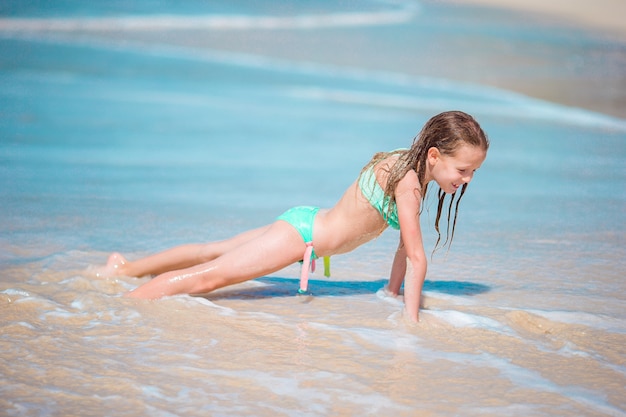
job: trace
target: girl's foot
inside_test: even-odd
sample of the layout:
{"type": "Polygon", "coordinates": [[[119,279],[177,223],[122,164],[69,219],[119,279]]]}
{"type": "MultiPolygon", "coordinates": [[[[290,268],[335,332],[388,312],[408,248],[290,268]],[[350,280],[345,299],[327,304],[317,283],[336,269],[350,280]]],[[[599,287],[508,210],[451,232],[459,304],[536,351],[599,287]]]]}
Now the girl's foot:
{"type": "Polygon", "coordinates": [[[128,262],[120,253],[115,252],[110,255],[105,266],[101,268],[96,272],[96,276],[100,278],[104,278],[118,276],[126,276],[125,270],[128,262]]]}

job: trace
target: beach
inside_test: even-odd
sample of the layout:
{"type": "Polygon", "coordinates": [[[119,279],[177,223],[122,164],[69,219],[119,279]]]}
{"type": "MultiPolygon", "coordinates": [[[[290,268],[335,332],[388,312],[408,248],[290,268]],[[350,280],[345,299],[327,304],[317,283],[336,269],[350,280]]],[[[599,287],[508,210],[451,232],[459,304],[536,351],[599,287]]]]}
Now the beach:
{"type": "Polygon", "coordinates": [[[574,1],[561,0],[553,2],[505,0],[450,0],[442,2],[462,7],[467,6],[485,7],[487,14],[491,11],[511,11],[516,14],[513,25],[523,22],[526,27],[535,27],[540,31],[547,26],[557,26],[566,27],[578,32],[589,33],[599,41],[595,46],[582,45],[574,50],[563,50],[557,40],[555,45],[521,40],[517,46],[501,45],[496,42],[483,42],[478,54],[471,58],[471,66],[476,61],[487,61],[497,66],[499,75],[462,72],[454,72],[451,76],[471,82],[484,83],[567,105],[592,109],[624,118],[626,114],[626,84],[624,72],[626,61],[623,45],[626,39],[626,25],[621,17],[626,13],[626,4],[618,0],[604,0],[591,4],[586,0],[574,1]],[[560,73],[557,79],[536,71],[537,67],[546,68],[549,73],[560,73]]]}
{"type": "Polygon", "coordinates": [[[554,24],[573,25],[591,30],[596,30],[623,40],[626,35],[626,26],[621,18],[626,12],[626,4],[618,0],[601,0],[593,3],[593,7],[587,0],[576,0],[572,1],[560,0],[549,2],[543,2],[539,0],[524,1],[514,0],[447,0],[453,4],[469,4],[500,8],[516,11],[521,11],[534,14],[538,16],[551,17],[558,20],[554,24]]]}
{"type": "Polygon", "coordinates": [[[331,415],[462,416],[626,416],[626,324],[624,271],[626,267],[626,137],[625,74],[626,44],[618,21],[621,2],[537,2],[437,1],[284,3],[279,6],[251,1],[86,3],[71,1],[48,5],[9,1],[0,6],[0,344],[0,408],[5,415],[158,416],[326,416],[331,415]],[[399,237],[392,229],[352,253],[332,257],[330,278],[317,271],[310,277],[311,296],[297,297],[299,265],[211,294],[146,301],[122,296],[151,277],[98,277],[96,273],[113,250],[133,259],[180,244],[218,240],[268,223],[294,205],[333,206],[374,152],[408,146],[426,120],[435,113],[458,108],[475,116],[492,140],[488,156],[463,197],[453,246],[433,253],[435,201],[427,198],[421,220],[429,266],[419,324],[405,320],[402,301],[383,292],[399,237]]]}

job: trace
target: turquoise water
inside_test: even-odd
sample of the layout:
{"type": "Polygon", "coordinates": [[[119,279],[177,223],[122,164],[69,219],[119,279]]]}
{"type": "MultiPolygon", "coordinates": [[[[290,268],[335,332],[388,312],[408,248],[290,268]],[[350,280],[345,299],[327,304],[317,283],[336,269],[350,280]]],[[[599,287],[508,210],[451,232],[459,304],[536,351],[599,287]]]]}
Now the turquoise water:
{"type": "MultiPolygon", "coordinates": [[[[357,414],[508,415],[624,415],[626,317],[624,307],[626,180],[626,119],[534,99],[505,90],[404,70],[403,36],[461,36],[476,24],[476,13],[452,28],[441,23],[441,15],[461,20],[455,8],[429,3],[287,3],[278,9],[256,2],[213,3],[115,2],[95,5],[69,2],[8,2],[0,7],[0,219],[1,405],[8,415],[353,415],[357,414]],[[454,107],[473,114],[492,138],[489,156],[465,195],[453,247],[433,256],[425,289],[426,305],[419,327],[408,326],[400,316],[401,304],[377,293],[385,282],[398,236],[393,230],[351,254],[334,257],[332,278],[312,277],[313,299],[303,302],[295,297],[297,266],[208,298],[176,297],[151,303],[120,299],[121,294],[142,282],[134,279],[96,280],[90,270],[114,250],[136,257],[178,244],[219,239],[269,222],[293,204],[333,205],[374,152],[407,146],[429,116],[454,107]],[[335,37],[337,50],[325,49],[315,61],[300,57],[287,40],[314,35],[335,37]],[[238,45],[241,34],[257,33],[258,49],[238,45]],[[384,64],[372,62],[372,49],[385,39],[384,64]],[[359,36],[365,40],[349,52],[340,46],[359,36]],[[219,48],[202,44],[202,38],[222,40],[219,48]],[[338,64],[348,54],[360,65],[338,64]],[[193,25],[189,34],[178,26],[193,25]]],[[[568,48],[589,47],[596,41],[579,32],[518,27],[491,34],[514,44],[520,36],[541,37],[568,48]]],[[[423,215],[427,252],[434,242],[431,212],[423,215]]],[[[434,54],[435,63],[447,60],[443,50],[434,54]]]]}

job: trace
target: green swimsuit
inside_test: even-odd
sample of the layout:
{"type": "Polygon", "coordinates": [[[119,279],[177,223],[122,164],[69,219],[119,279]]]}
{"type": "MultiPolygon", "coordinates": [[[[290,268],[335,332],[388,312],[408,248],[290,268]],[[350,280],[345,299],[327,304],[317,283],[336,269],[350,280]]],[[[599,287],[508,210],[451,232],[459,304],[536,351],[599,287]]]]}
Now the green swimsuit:
{"type": "Polygon", "coordinates": [[[360,176],[359,181],[359,186],[363,195],[370,203],[381,215],[388,225],[397,230],[400,229],[396,204],[392,203],[391,211],[389,211],[389,196],[386,197],[383,190],[376,179],[374,171],[374,167],[371,167],[360,176]]]}
{"type": "MultiPolygon", "coordinates": [[[[319,210],[319,207],[305,206],[298,206],[288,210],[277,218],[290,224],[299,232],[306,245],[304,256],[303,254],[299,294],[307,293],[308,283],[308,276],[309,266],[313,271],[315,268],[315,261],[318,257],[315,253],[313,246],[313,229],[315,217],[319,210]]],[[[373,167],[363,173],[358,180],[359,187],[363,195],[380,214],[390,227],[396,229],[400,228],[398,219],[397,206],[393,202],[389,211],[390,201],[389,197],[384,196],[384,192],[377,181],[373,167]]],[[[329,268],[329,260],[326,256],[324,259],[326,277],[330,275],[329,268]]]]}
{"type": "MultiPolygon", "coordinates": [[[[300,206],[291,208],[277,218],[290,224],[299,232],[306,245],[305,251],[302,260],[302,265],[300,279],[300,287],[297,294],[308,294],[308,277],[309,267],[313,272],[315,269],[315,260],[318,258],[313,248],[313,229],[315,217],[319,209],[318,207],[304,206],[300,206]]],[[[325,275],[330,276],[329,267],[329,257],[324,257],[325,275]]]]}
{"type": "MultiPolygon", "coordinates": [[[[294,207],[288,210],[277,218],[277,220],[282,220],[287,222],[290,224],[299,232],[305,243],[312,243],[313,239],[313,228],[315,216],[319,210],[319,207],[305,206],[297,206],[299,207],[294,207]]],[[[314,260],[318,258],[313,249],[312,252],[312,257],[314,260]]]]}

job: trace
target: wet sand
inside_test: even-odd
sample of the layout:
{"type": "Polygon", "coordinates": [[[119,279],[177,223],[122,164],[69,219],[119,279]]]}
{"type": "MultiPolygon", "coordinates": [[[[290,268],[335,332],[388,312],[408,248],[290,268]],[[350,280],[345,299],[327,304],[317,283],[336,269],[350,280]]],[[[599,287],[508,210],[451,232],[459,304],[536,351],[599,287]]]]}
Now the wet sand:
{"type": "Polygon", "coordinates": [[[487,80],[475,74],[457,74],[458,78],[486,83],[559,103],[589,109],[624,118],[626,114],[626,24],[623,17],[626,13],[626,2],[618,0],[602,0],[591,2],[583,0],[558,0],[547,2],[539,0],[444,0],[441,2],[460,7],[484,7],[488,10],[502,11],[506,13],[515,12],[517,17],[514,21],[518,25],[543,27],[552,26],[590,34],[597,40],[594,44],[581,44],[578,49],[570,52],[560,51],[558,45],[553,49],[548,45],[540,45],[545,51],[545,59],[530,65],[552,69],[542,72],[553,76],[532,75],[534,70],[524,59],[523,43],[509,46],[520,54],[520,59],[512,59],[507,53],[500,58],[493,54],[495,65],[501,65],[507,74],[487,80]]]}
{"type": "Polygon", "coordinates": [[[601,0],[590,2],[586,0],[555,0],[548,2],[540,0],[447,0],[447,2],[454,4],[467,4],[480,5],[517,11],[529,12],[540,16],[551,17],[558,20],[560,24],[570,24],[576,26],[588,28],[618,39],[622,41],[626,40],[626,24],[624,18],[626,14],[626,2],[619,0],[601,0]]]}

